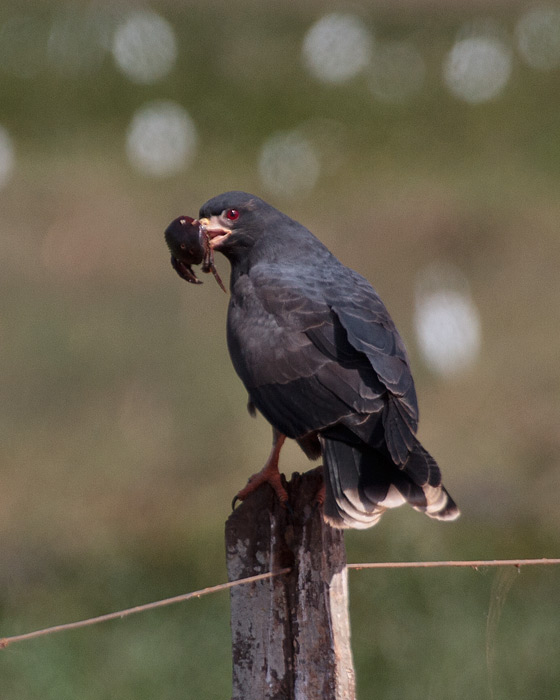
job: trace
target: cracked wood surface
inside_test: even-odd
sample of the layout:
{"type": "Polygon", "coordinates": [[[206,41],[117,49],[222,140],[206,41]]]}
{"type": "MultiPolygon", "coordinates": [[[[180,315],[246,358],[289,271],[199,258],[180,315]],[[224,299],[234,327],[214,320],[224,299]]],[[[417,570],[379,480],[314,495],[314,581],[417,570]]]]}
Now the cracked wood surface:
{"type": "Polygon", "coordinates": [[[233,512],[226,523],[226,555],[229,581],[290,566],[290,573],[267,580],[236,587],[231,592],[231,614],[233,673],[233,700],[355,700],[355,686],[350,642],[346,558],[342,531],[332,528],[323,521],[320,509],[312,507],[321,481],[320,471],[314,470],[303,475],[295,474],[286,485],[294,514],[281,507],[269,486],[261,487],[233,512]]]}

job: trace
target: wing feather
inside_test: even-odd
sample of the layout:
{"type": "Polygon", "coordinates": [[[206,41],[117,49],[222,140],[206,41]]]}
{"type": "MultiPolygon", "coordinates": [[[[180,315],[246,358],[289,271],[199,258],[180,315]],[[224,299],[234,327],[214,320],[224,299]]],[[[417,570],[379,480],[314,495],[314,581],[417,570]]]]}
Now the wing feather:
{"type": "Polygon", "coordinates": [[[412,438],[417,427],[418,413],[416,395],[404,345],[385,307],[375,291],[363,277],[338,263],[327,267],[292,268],[271,264],[254,265],[250,274],[239,278],[230,306],[228,318],[228,343],[234,364],[249,391],[252,401],[274,426],[291,436],[300,436],[342,421],[366,439],[370,439],[381,418],[389,451],[396,464],[403,465],[413,444],[412,438]]]}

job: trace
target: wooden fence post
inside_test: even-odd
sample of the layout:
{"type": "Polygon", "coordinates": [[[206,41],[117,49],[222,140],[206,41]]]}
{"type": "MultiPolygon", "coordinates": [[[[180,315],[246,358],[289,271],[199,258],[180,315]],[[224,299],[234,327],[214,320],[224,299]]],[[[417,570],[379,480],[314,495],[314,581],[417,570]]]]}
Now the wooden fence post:
{"type": "Polygon", "coordinates": [[[282,508],[270,487],[261,487],[233,512],[226,523],[226,551],[229,581],[291,566],[290,574],[232,588],[231,593],[231,619],[233,654],[233,700],[355,700],[355,687],[350,642],[346,560],[343,533],[325,524],[319,509],[313,508],[314,499],[321,482],[321,475],[315,470],[302,475],[294,474],[287,486],[294,514],[282,508]]]}

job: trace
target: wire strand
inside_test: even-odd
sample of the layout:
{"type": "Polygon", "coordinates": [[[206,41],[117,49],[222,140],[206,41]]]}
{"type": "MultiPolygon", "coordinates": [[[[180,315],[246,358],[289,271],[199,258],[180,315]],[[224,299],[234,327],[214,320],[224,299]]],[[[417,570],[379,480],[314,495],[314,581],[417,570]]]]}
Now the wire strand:
{"type": "MultiPolygon", "coordinates": [[[[116,619],[122,619],[131,615],[182,602],[232,588],[240,585],[269,579],[289,573],[291,568],[283,569],[225,583],[119,611],[79,621],[54,626],[23,634],[0,638],[0,649],[4,649],[9,645],[16,642],[25,641],[63,631],[73,630],[116,619]]],[[[444,561],[397,562],[352,563],[347,565],[347,569],[359,570],[366,569],[401,569],[424,568],[464,567],[476,569],[487,567],[497,567],[514,566],[518,568],[526,566],[560,565],[560,558],[542,558],[540,559],[524,559],[444,561]]]]}
{"type": "Polygon", "coordinates": [[[512,566],[518,567],[527,566],[550,565],[556,565],[560,564],[560,559],[546,558],[539,559],[513,559],[495,560],[435,561],[413,562],[360,563],[348,564],[346,568],[355,570],[368,569],[428,568],[461,567],[478,568],[489,567],[512,566]]]}
{"type": "Polygon", "coordinates": [[[185,601],[195,597],[198,598],[243,584],[251,583],[275,577],[290,572],[291,568],[285,568],[277,571],[261,574],[225,583],[161,600],[133,607],[123,610],[83,620],[54,626],[23,634],[0,638],[0,650],[13,643],[28,640],[62,631],[73,630],[116,619],[122,619],[128,616],[185,601]]]}

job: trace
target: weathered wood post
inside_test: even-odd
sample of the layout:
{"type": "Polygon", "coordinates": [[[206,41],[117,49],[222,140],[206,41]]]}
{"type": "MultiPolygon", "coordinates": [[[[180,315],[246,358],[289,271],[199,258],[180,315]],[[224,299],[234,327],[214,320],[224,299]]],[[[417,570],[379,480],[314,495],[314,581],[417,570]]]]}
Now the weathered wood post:
{"type": "Polygon", "coordinates": [[[226,524],[226,543],[228,578],[234,580],[290,566],[290,574],[235,587],[231,591],[231,620],[233,651],[233,700],[355,700],[355,687],[350,642],[346,560],[343,533],[325,524],[318,509],[312,506],[321,481],[320,473],[315,470],[302,475],[294,474],[287,486],[294,514],[282,508],[270,488],[262,487],[243,502],[231,515],[226,524]]]}

